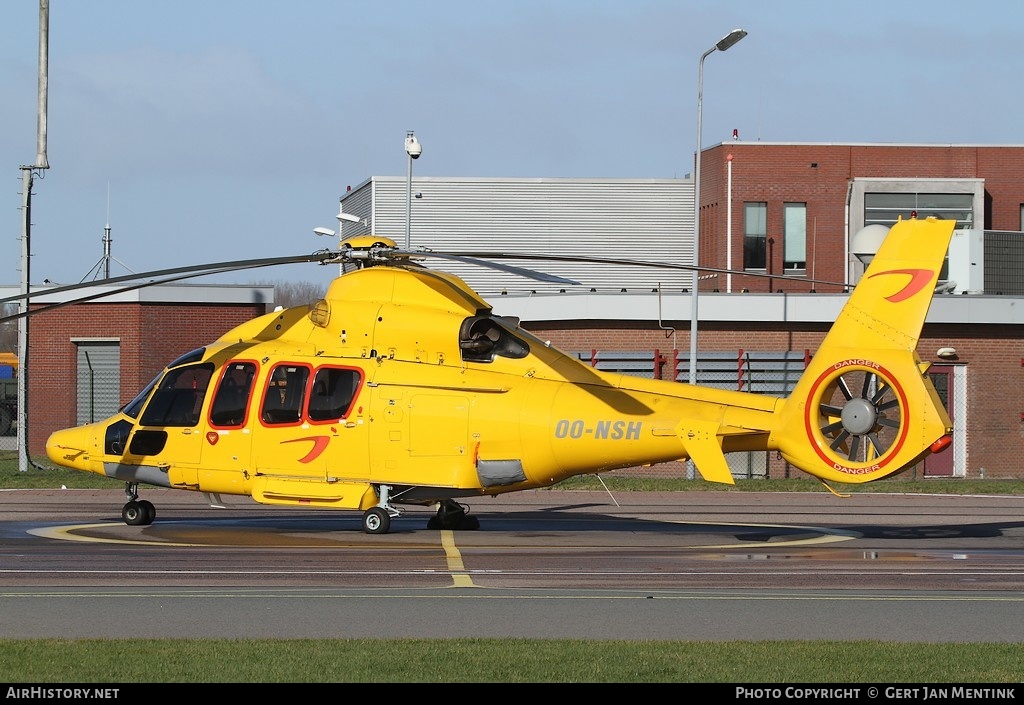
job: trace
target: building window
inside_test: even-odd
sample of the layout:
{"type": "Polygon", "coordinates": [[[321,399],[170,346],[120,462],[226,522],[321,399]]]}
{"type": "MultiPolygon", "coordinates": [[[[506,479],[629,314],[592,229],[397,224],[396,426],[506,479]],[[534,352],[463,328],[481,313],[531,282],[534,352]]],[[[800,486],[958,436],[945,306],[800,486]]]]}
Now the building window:
{"type": "Polygon", "coordinates": [[[806,270],[806,203],[785,203],[783,207],[784,265],[785,270],[806,270]]]}
{"type": "Polygon", "coordinates": [[[864,197],[864,225],[879,224],[890,227],[901,218],[908,219],[915,214],[921,218],[932,216],[948,220],[957,220],[957,228],[973,228],[973,193],[928,193],[894,192],[890,193],[876,192],[865,192],[864,197]]]}
{"type": "Polygon", "coordinates": [[[744,269],[766,269],[767,213],[767,202],[746,202],[744,206],[744,269]]]}
{"type": "Polygon", "coordinates": [[[1024,232],[1024,204],[1020,204],[1020,213],[1019,230],[1024,232]]]}

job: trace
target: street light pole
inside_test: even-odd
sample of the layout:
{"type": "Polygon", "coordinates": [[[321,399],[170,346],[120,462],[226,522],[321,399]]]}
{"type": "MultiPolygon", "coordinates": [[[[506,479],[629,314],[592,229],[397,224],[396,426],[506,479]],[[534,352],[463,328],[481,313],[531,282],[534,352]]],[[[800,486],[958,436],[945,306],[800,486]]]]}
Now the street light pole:
{"type": "Polygon", "coordinates": [[[412,164],[413,160],[418,159],[422,152],[422,147],[415,136],[413,131],[407,131],[407,135],[405,141],[405,147],[408,157],[406,198],[405,249],[411,248],[411,211],[412,189],[412,164]]]}
{"type": "Polygon", "coordinates": [[[689,384],[697,384],[697,350],[699,269],[700,205],[700,185],[702,138],[702,99],[703,67],[705,58],[715,51],[725,51],[731,47],[747,35],[746,30],[735,29],[700,56],[698,75],[697,125],[697,139],[694,186],[695,193],[694,233],[692,262],[693,266],[692,277],[690,343],[689,384]]]}

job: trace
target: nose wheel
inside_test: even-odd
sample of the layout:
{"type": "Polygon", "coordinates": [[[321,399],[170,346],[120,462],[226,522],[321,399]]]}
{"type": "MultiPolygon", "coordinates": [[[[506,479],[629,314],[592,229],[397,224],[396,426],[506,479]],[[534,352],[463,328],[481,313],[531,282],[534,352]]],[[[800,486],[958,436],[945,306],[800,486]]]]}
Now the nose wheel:
{"type": "Polygon", "coordinates": [[[152,524],[156,516],[156,510],[154,505],[149,500],[138,500],[138,483],[126,483],[125,492],[128,500],[122,509],[122,519],[126,524],[131,526],[146,525],[152,524]]]}
{"type": "Polygon", "coordinates": [[[366,534],[384,534],[389,531],[391,523],[391,518],[387,510],[379,506],[368,509],[363,516],[363,528],[366,534]]]}
{"type": "Polygon", "coordinates": [[[402,511],[391,503],[392,485],[376,485],[375,489],[379,500],[377,505],[366,510],[363,515],[362,526],[365,533],[372,534],[386,534],[390,529],[392,519],[400,516],[402,511]]]}

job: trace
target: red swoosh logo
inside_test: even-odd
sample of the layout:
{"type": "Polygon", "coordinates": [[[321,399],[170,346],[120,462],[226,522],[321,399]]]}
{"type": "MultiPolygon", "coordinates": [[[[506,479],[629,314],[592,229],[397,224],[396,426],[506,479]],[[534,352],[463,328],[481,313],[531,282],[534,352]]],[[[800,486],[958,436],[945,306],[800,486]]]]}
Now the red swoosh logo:
{"type": "Polygon", "coordinates": [[[313,446],[305,456],[298,460],[302,463],[308,463],[316,459],[326,448],[330,440],[330,436],[314,436],[309,437],[293,439],[286,441],[282,441],[282,443],[289,443],[305,441],[313,441],[313,446]]]}
{"type": "Polygon", "coordinates": [[[873,277],[889,274],[902,274],[909,275],[910,279],[904,287],[895,293],[885,298],[892,303],[897,303],[912,297],[921,291],[930,281],[933,274],[933,270],[919,269],[901,269],[884,271],[871,276],[873,277]]]}

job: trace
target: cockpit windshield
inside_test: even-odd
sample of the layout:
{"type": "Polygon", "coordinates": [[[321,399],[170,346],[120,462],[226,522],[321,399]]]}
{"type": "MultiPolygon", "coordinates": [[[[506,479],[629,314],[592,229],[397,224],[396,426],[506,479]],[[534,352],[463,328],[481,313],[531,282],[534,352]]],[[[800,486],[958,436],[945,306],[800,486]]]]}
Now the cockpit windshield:
{"type": "MultiPolygon", "coordinates": [[[[163,374],[162,370],[137,394],[135,398],[122,407],[121,412],[134,419],[138,419],[139,415],[146,400],[157,383],[163,374]]],[[[201,359],[205,353],[205,348],[198,348],[183,355],[171,362],[167,367],[169,369],[188,363],[197,361],[201,359]]]]}
{"type": "Polygon", "coordinates": [[[156,375],[136,397],[125,405],[121,410],[125,414],[136,420],[146,400],[159,379],[161,375],[156,375]]]}

